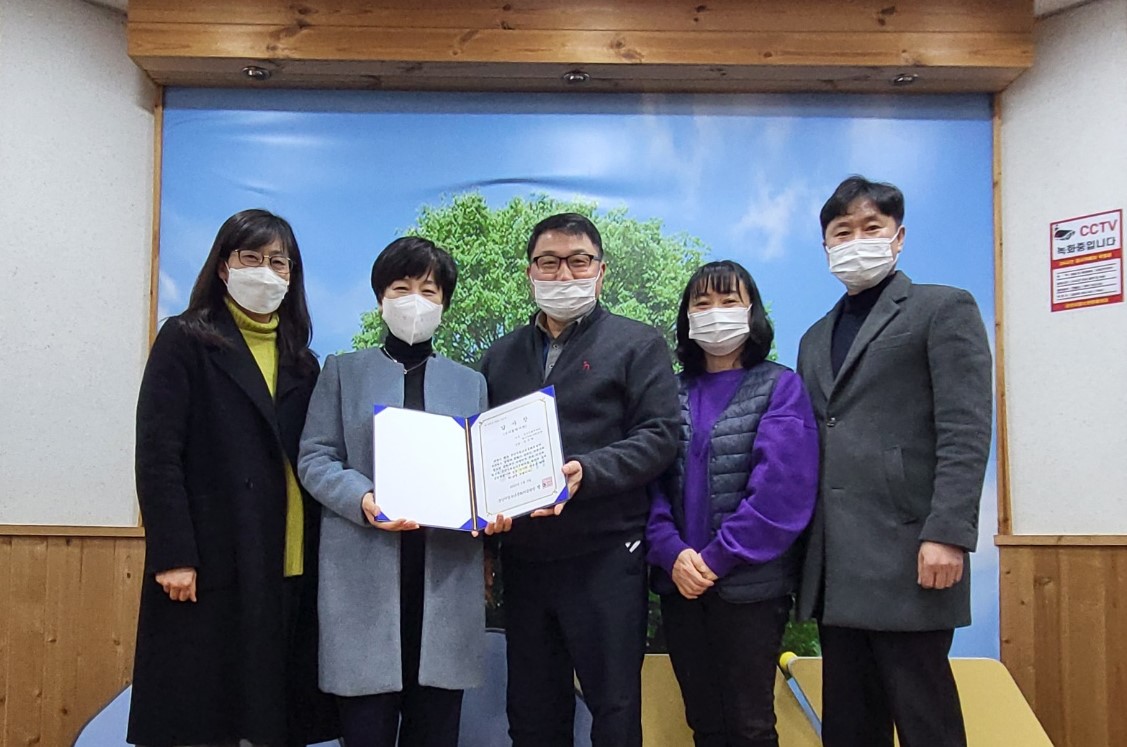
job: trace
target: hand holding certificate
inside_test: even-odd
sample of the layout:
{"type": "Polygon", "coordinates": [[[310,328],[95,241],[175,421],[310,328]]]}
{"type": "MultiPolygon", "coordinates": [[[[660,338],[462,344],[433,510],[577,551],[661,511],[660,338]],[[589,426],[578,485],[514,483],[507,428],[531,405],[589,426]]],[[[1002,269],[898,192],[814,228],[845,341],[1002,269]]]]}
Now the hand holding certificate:
{"type": "Polygon", "coordinates": [[[553,387],[547,388],[467,419],[376,405],[373,417],[374,495],[380,509],[379,522],[401,517],[425,526],[472,531],[484,530],[501,516],[511,518],[564,502],[568,497],[553,387]]]}

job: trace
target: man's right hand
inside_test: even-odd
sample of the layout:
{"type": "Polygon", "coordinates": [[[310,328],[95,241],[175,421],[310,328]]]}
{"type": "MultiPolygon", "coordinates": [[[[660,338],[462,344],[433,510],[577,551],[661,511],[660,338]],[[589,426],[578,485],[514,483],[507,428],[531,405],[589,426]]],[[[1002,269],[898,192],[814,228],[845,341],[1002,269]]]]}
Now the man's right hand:
{"type": "Polygon", "coordinates": [[[680,593],[687,599],[696,599],[712,587],[714,582],[705,577],[699,570],[695,561],[696,551],[686,547],[678,556],[673,566],[671,576],[680,593]]]}
{"type": "Polygon", "coordinates": [[[168,570],[155,574],[155,580],[169,596],[174,601],[197,601],[196,588],[196,570],[191,567],[183,567],[168,570]]]}
{"type": "Polygon", "coordinates": [[[381,511],[375,501],[373,492],[367,492],[362,499],[362,509],[366,519],[372,526],[385,531],[406,531],[418,529],[420,525],[416,522],[401,518],[389,521],[382,521],[377,518],[381,511]]]}

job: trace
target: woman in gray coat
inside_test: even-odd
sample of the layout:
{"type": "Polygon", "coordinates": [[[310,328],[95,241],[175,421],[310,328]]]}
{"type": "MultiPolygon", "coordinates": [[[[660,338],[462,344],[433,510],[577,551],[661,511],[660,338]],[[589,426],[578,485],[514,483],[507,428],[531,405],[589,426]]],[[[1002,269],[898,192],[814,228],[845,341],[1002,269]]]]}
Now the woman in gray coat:
{"type": "MultiPolygon", "coordinates": [[[[373,487],[373,405],[388,405],[465,418],[487,408],[486,382],[480,374],[433,352],[430,340],[451,300],[458,274],[452,256],[426,239],[407,237],[392,242],[377,258],[372,268],[372,287],[389,332],[382,347],[328,357],[314,391],[302,436],[298,468],[304,486],[323,505],[320,552],[320,687],[337,697],[343,738],[350,747],[399,747],[454,747],[457,743],[463,689],[480,684],[484,641],[484,579],[481,541],[467,532],[420,528],[409,516],[382,522],[373,487]]],[[[505,530],[512,522],[500,518],[486,533],[505,530]]]]}

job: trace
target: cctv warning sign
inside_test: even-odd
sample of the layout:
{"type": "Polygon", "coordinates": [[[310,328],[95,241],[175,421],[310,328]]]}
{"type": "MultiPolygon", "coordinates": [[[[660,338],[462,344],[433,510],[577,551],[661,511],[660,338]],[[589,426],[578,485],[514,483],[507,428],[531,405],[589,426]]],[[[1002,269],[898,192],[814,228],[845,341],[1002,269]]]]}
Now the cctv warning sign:
{"type": "Polygon", "coordinates": [[[1119,209],[1050,223],[1050,258],[1052,295],[1051,308],[1052,312],[1123,302],[1123,210],[1119,209]]]}

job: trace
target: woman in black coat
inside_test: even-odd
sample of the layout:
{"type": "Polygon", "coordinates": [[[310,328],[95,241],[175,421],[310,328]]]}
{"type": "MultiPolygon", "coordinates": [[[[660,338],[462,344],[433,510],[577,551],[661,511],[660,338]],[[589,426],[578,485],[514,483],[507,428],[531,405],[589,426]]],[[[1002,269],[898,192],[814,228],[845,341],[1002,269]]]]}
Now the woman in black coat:
{"type": "Polygon", "coordinates": [[[309,347],[311,325],[305,299],[301,255],[288,222],[265,211],[247,210],[230,217],[221,228],[193,288],[188,310],[166,321],[153,346],[142,381],[137,414],[136,481],[146,536],[146,574],[142,588],[128,741],[145,746],[251,744],[282,747],[320,741],[334,736],[331,702],[316,689],[316,563],[320,513],[294,478],[299,439],[319,367],[309,347]]]}

